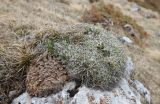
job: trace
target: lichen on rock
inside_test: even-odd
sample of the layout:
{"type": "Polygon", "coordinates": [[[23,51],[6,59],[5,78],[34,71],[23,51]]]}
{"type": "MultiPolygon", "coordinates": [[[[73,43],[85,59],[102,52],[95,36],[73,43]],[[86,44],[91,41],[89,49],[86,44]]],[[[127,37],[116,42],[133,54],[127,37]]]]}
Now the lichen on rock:
{"type": "Polygon", "coordinates": [[[65,65],[70,77],[82,80],[82,84],[83,84],[89,87],[94,88],[106,89],[109,90],[115,86],[123,76],[124,74],[125,69],[126,55],[124,51],[120,42],[114,37],[114,33],[105,30],[95,26],[86,24],[77,24],[75,25],[66,27],[61,29],[61,33],[57,35],[51,36],[45,40],[45,44],[50,52],[65,64],[65,65]]]}

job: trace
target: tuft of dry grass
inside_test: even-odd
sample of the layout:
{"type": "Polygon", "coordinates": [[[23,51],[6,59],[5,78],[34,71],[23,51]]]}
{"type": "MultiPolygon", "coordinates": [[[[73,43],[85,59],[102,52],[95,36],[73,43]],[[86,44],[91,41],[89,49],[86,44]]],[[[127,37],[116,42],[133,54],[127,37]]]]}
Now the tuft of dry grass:
{"type": "Polygon", "coordinates": [[[3,59],[7,62],[11,62],[9,63],[11,68],[14,67],[20,68],[21,69],[25,66],[29,64],[31,59],[34,57],[35,53],[34,49],[33,48],[34,43],[27,43],[27,41],[23,41],[13,44],[10,46],[6,48],[6,46],[4,49],[4,46],[1,50],[1,54],[0,55],[5,58],[3,59]]]}
{"type": "Polygon", "coordinates": [[[97,23],[103,24],[101,25],[106,28],[107,26],[111,26],[112,25],[109,25],[113,23],[113,27],[117,29],[118,28],[124,31],[124,33],[125,33],[129,36],[133,36],[132,38],[138,45],[142,46],[144,44],[143,39],[148,37],[149,35],[141,26],[136,23],[137,22],[130,17],[125,15],[123,15],[123,14],[119,9],[114,7],[114,6],[110,4],[106,4],[101,1],[101,2],[96,3],[92,5],[90,9],[85,11],[83,16],[82,17],[82,21],[84,22],[96,24],[97,23]],[[137,34],[141,34],[140,35],[139,37],[136,37],[136,35],[132,35],[127,31],[124,29],[124,27],[126,24],[130,24],[133,28],[133,29],[139,33],[137,34]]]}
{"type": "Polygon", "coordinates": [[[14,98],[9,98],[8,95],[10,91],[15,90],[17,91],[16,96],[13,97],[15,97],[21,93],[25,90],[25,81],[27,70],[28,67],[33,58],[36,56],[36,52],[34,48],[35,47],[35,43],[29,42],[22,40],[24,41],[19,41],[13,44],[11,44],[8,46],[1,46],[0,49],[0,83],[0,94],[3,95],[4,99],[1,100],[5,102],[0,102],[5,104],[6,102],[9,103],[14,98]]]}

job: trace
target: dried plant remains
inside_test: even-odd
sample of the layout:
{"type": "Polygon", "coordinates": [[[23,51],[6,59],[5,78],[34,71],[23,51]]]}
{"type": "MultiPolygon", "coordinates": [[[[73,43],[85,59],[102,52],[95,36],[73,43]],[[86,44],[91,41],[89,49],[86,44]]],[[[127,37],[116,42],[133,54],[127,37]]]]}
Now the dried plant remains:
{"type": "Polygon", "coordinates": [[[27,91],[30,95],[35,96],[47,96],[47,95],[52,93],[56,93],[61,90],[62,90],[63,87],[68,78],[67,72],[62,64],[53,57],[46,52],[45,53],[35,59],[33,63],[30,65],[28,75],[27,73],[26,84],[27,91]]]}

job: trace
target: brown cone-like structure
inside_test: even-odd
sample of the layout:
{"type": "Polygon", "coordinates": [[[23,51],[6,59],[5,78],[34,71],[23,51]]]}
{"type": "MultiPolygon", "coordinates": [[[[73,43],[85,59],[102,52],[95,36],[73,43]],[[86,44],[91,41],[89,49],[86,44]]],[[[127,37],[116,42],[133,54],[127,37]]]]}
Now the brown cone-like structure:
{"type": "Polygon", "coordinates": [[[30,65],[28,74],[27,75],[26,84],[27,92],[32,96],[46,96],[52,93],[56,93],[60,91],[63,87],[65,83],[68,79],[68,75],[67,72],[62,64],[53,57],[51,56],[46,52],[39,57],[30,65]]]}

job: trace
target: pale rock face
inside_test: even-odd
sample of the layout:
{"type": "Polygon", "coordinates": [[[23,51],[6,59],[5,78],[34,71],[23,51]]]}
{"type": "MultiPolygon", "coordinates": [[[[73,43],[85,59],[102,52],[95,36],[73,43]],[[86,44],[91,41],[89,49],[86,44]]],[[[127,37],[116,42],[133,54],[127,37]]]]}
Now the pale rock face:
{"type": "Polygon", "coordinates": [[[101,104],[99,103],[106,104],[141,104],[140,99],[140,95],[137,93],[133,92],[133,91],[129,86],[128,82],[124,79],[122,79],[122,80],[117,88],[116,88],[112,91],[106,91],[104,92],[96,90],[92,90],[85,87],[80,88],[79,92],[76,94],[72,101],[72,102],[76,102],[76,104],[82,104],[83,101],[83,104],[98,104],[96,103],[101,104]]]}
{"type": "MultiPolygon", "coordinates": [[[[117,88],[116,88],[112,91],[107,91],[103,92],[99,90],[96,90],[90,89],[84,86],[80,88],[79,87],[79,92],[72,98],[70,98],[68,92],[67,94],[66,89],[64,89],[60,92],[54,95],[55,94],[49,95],[51,96],[41,98],[35,97],[32,98],[31,101],[34,104],[60,104],[58,103],[63,102],[65,104],[95,104],[99,103],[106,104],[141,104],[140,99],[140,95],[135,89],[134,91],[132,87],[130,87],[126,79],[122,79],[122,80],[118,86],[117,88]]],[[[20,101],[20,104],[26,104],[26,102],[30,99],[26,99],[28,98],[28,93],[26,92],[24,93],[14,100],[13,100],[12,104],[18,104],[20,101]]]]}
{"type": "MultiPolygon", "coordinates": [[[[124,25],[124,29],[129,33],[130,36],[137,38],[138,40],[140,40],[140,33],[138,32],[139,31],[133,28],[133,26],[131,24],[126,24],[126,25],[124,25]]],[[[129,39],[127,39],[125,38],[126,42],[128,43],[132,41],[128,41],[129,39]],[[127,41],[128,41],[128,42],[127,41]]]]}
{"type": "Polygon", "coordinates": [[[127,60],[126,65],[125,74],[124,74],[127,80],[128,79],[129,79],[131,75],[134,70],[134,65],[130,57],[128,57],[127,60]]]}
{"type": "Polygon", "coordinates": [[[119,83],[116,88],[115,88],[111,91],[102,91],[89,88],[88,88],[85,86],[80,87],[78,93],[73,97],[69,97],[69,93],[66,91],[72,89],[75,87],[75,83],[74,82],[70,82],[65,85],[63,89],[63,90],[56,94],[51,94],[50,96],[46,97],[39,98],[37,97],[30,98],[27,92],[24,93],[17,98],[13,100],[12,104],[28,104],[28,102],[32,103],[33,104],[142,104],[141,101],[141,95],[144,95],[144,97],[149,104],[150,104],[150,95],[149,91],[145,88],[143,84],[138,81],[132,81],[132,84],[129,84],[128,79],[130,79],[131,72],[133,71],[133,63],[131,60],[131,58],[128,58],[128,60],[126,63],[126,71],[125,75],[129,77],[127,77],[122,79],[119,83]]]}
{"type": "Polygon", "coordinates": [[[127,45],[129,45],[133,44],[133,41],[129,38],[125,36],[121,38],[120,37],[120,41],[123,43],[127,45]]]}
{"type": "Polygon", "coordinates": [[[151,98],[149,90],[145,87],[144,86],[142,83],[137,80],[134,80],[132,84],[133,84],[133,85],[136,89],[145,99],[149,104],[151,102],[151,98]]]}
{"type": "Polygon", "coordinates": [[[135,4],[133,4],[131,8],[131,11],[135,12],[139,12],[141,9],[139,5],[135,4]]]}

